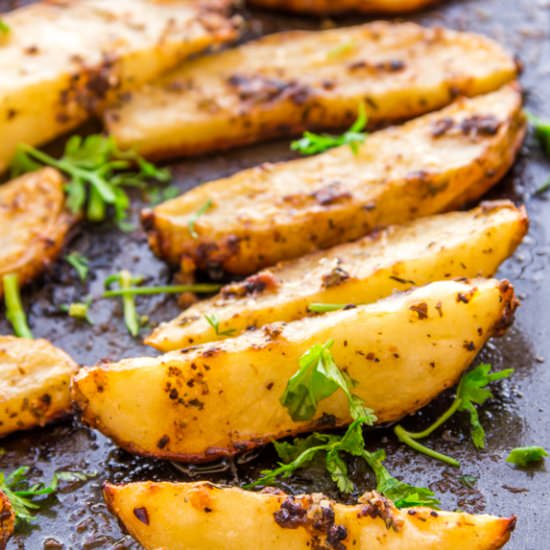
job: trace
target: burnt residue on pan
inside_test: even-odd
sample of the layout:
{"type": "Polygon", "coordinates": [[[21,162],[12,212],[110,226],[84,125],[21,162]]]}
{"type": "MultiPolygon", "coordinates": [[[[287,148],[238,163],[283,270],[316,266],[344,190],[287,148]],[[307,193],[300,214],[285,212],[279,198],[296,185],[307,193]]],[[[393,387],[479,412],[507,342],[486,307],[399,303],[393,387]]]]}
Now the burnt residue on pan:
{"type": "MultiPolygon", "coordinates": [[[[482,409],[481,418],[488,431],[488,449],[477,453],[469,441],[466,418],[456,418],[426,443],[461,460],[462,470],[447,467],[400,446],[389,430],[376,429],[369,436],[369,446],[386,448],[390,471],[416,485],[428,486],[441,496],[444,508],[518,516],[518,526],[509,546],[510,550],[527,550],[545,547],[549,520],[550,476],[542,465],[526,472],[515,470],[503,462],[508,450],[518,445],[539,444],[550,448],[550,308],[550,293],[547,288],[550,271],[550,195],[534,193],[550,176],[550,163],[544,160],[533,140],[528,140],[514,168],[490,198],[507,197],[526,204],[531,220],[530,235],[498,274],[512,280],[523,303],[514,326],[505,337],[488,344],[479,358],[492,362],[496,368],[515,367],[515,376],[497,387],[497,399],[482,409]]],[[[257,477],[261,469],[275,465],[275,455],[270,448],[207,466],[179,465],[135,457],[117,448],[100,434],[82,427],[77,420],[69,419],[49,427],[9,437],[1,442],[0,471],[10,471],[21,465],[30,465],[35,478],[49,478],[58,469],[98,472],[97,477],[85,483],[66,487],[57,496],[49,498],[33,526],[20,531],[8,544],[8,548],[47,549],[123,549],[138,548],[107,510],[100,492],[102,481],[207,479],[237,485],[257,477]]],[[[60,314],[58,306],[101,293],[103,278],[121,268],[147,276],[151,284],[166,282],[171,278],[167,267],[151,255],[142,230],[126,235],[107,223],[100,226],[83,225],[75,233],[66,251],[78,250],[91,259],[90,281],[83,285],[69,266],[62,260],[24,292],[24,300],[35,335],[51,339],[83,364],[92,364],[103,358],[116,359],[133,355],[155,353],[127,335],[118,301],[102,301],[92,307],[93,328],[60,314]]],[[[525,68],[522,78],[529,110],[550,118],[550,4],[545,0],[456,0],[412,18],[420,22],[482,32],[496,39],[517,53],[525,68]]],[[[262,162],[289,158],[288,141],[241,150],[173,165],[176,183],[182,190],[262,162]]],[[[289,28],[314,28],[320,24],[312,19],[253,12],[248,30],[249,37],[289,28]]],[[[314,465],[282,485],[288,491],[321,491],[342,500],[320,466],[314,465]]],[[[139,312],[149,316],[153,324],[172,317],[178,312],[175,298],[159,296],[138,299],[139,312]]],[[[448,405],[450,395],[445,395],[405,422],[412,429],[420,428],[448,405]]],[[[373,479],[360,462],[351,464],[352,477],[360,490],[373,487],[373,479]]],[[[0,1],[0,9],[6,10],[24,2],[0,1]]],[[[145,202],[136,195],[134,219],[145,202]]],[[[0,320],[0,333],[10,333],[7,324],[0,320]]],[[[336,24],[355,23],[360,19],[344,19],[336,24]]]]}

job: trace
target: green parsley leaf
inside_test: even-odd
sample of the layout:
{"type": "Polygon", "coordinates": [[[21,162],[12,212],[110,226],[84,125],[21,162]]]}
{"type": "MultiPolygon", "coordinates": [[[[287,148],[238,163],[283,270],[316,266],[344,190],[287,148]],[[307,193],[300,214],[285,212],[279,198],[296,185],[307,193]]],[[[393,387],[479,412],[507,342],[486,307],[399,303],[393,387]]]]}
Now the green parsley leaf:
{"type": "Polygon", "coordinates": [[[291,150],[296,151],[304,155],[311,155],[321,153],[329,149],[345,145],[349,145],[354,155],[358,155],[359,145],[365,141],[367,134],[364,130],[367,124],[366,108],[364,103],[359,103],[358,117],[348,131],[341,135],[337,136],[326,134],[318,134],[308,131],[304,132],[303,137],[291,143],[291,150]]]}
{"type": "Polygon", "coordinates": [[[328,397],[340,389],[346,394],[350,407],[350,413],[353,419],[357,419],[363,417],[368,419],[368,423],[373,424],[376,419],[372,411],[364,406],[363,401],[351,392],[352,383],[347,376],[337,366],[330,351],[334,341],[330,340],[323,345],[316,344],[307,350],[300,359],[298,371],[289,380],[280,402],[288,409],[293,421],[309,420],[315,415],[319,401],[328,397]]]}
{"type": "MultiPolygon", "coordinates": [[[[139,316],[138,316],[135,303],[135,294],[122,294],[123,308],[123,314],[126,326],[130,334],[135,337],[139,334],[140,326],[139,316]]],[[[128,270],[123,270],[117,274],[109,276],[104,283],[105,288],[109,288],[115,282],[119,284],[121,290],[128,290],[137,282],[141,282],[142,277],[133,277],[128,270]]],[[[104,297],[108,293],[103,293],[104,297]]]]}
{"type": "Polygon", "coordinates": [[[41,482],[30,485],[27,479],[30,468],[23,465],[7,476],[2,472],[0,472],[0,489],[8,498],[13,508],[18,523],[29,523],[34,521],[34,517],[33,512],[39,509],[41,505],[40,501],[36,501],[37,498],[50,495],[56,492],[58,489],[60,481],[73,482],[78,482],[85,481],[95,476],[95,473],[89,474],[78,472],[56,472],[48,486],[41,482]]]}
{"type": "Polygon", "coordinates": [[[549,456],[548,452],[542,447],[538,446],[529,446],[525,447],[519,447],[512,450],[506,459],[506,462],[513,464],[519,467],[525,467],[530,465],[530,464],[542,461],[545,457],[549,456]]]}
{"type": "Polygon", "coordinates": [[[458,477],[458,479],[462,485],[466,487],[471,489],[475,488],[475,485],[478,480],[478,478],[472,475],[468,475],[466,474],[458,477]]]}
{"type": "Polygon", "coordinates": [[[89,315],[89,308],[93,299],[90,297],[84,301],[86,302],[80,302],[73,303],[66,305],[61,306],[61,310],[67,313],[71,317],[76,319],[83,320],[87,321],[90,325],[94,324],[92,320],[89,315]]]}
{"type": "Polygon", "coordinates": [[[532,114],[528,113],[527,115],[529,121],[533,127],[537,138],[541,146],[547,155],[550,156],[550,121],[544,121],[532,114]]]}
{"type": "Polygon", "coordinates": [[[3,34],[4,37],[10,34],[11,32],[11,28],[4,20],[0,18],[0,38],[3,34]]]}
{"type": "Polygon", "coordinates": [[[544,194],[546,192],[550,189],[550,178],[548,178],[540,187],[536,189],[535,194],[538,195],[544,194]]]}
{"type": "Polygon", "coordinates": [[[199,209],[190,216],[188,223],[188,229],[190,234],[193,239],[198,239],[199,236],[195,229],[195,225],[198,219],[202,216],[209,210],[213,207],[213,203],[209,198],[199,209]]]}
{"type": "Polygon", "coordinates": [[[123,188],[132,187],[146,188],[148,179],[166,183],[170,178],[169,170],[157,168],[133,151],[120,151],[113,138],[101,135],[91,135],[84,138],[75,134],[67,140],[64,153],[60,159],[56,159],[45,153],[26,144],[20,144],[12,161],[12,176],[16,176],[36,169],[43,165],[53,166],[69,177],[65,189],[68,207],[75,213],[85,211],[87,219],[94,222],[102,221],[106,218],[109,206],[113,207],[115,212],[115,220],[120,227],[126,227],[125,222],[130,205],[129,196],[123,188]]]}
{"type": "Polygon", "coordinates": [[[6,317],[12,326],[16,336],[26,338],[32,339],[33,335],[28,325],[26,315],[21,302],[18,282],[18,278],[16,274],[8,274],[3,276],[2,280],[3,284],[6,317]]]}
{"type": "Polygon", "coordinates": [[[216,335],[221,336],[229,337],[235,334],[235,329],[227,329],[221,332],[219,325],[220,321],[215,313],[211,314],[205,314],[204,316],[206,320],[209,324],[215,331],[216,335]]]}
{"type": "Polygon", "coordinates": [[[513,369],[507,369],[497,372],[491,372],[492,365],[483,363],[465,374],[460,381],[457,391],[457,400],[461,401],[458,410],[469,413],[472,432],[472,439],[475,446],[479,449],[485,447],[485,432],[479,420],[479,416],[475,405],[483,405],[488,399],[493,397],[492,392],[486,387],[492,382],[506,378],[512,375],[514,371],[513,369]]]}
{"type": "Polygon", "coordinates": [[[148,193],[148,198],[149,202],[153,207],[165,201],[167,201],[176,197],[181,193],[180,189],[177,186],[171,185],[167,187],[162,189],[157,187],[151,189],[148,193]]]}
{"type": "Polygon", "coordinates": [[[81,281],[85,281],[88,275],[89,271],[89,259],[79,252],[75,251],[64,257],[65,259],[76,271],[81,281]]]}
{"type": "Polygon", "coordinates": [[[342,309],[346,307],[351,304],[330,304],[316,303],[312,303],[308,305],[308,311],[315,313],[323,313],[335,311],[342,309]]]}

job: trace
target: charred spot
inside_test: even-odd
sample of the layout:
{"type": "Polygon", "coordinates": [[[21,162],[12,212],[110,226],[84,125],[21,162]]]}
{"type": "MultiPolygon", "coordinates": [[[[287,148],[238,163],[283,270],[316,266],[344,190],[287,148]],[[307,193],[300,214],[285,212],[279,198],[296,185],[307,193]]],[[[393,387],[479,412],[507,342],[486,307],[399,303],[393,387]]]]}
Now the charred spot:
{"type": "Polygon", "coordinates": [[[398,72],[404,70],[407,64],[402,60],[398,60],[394,59],[388,61],[380,62],[375,65],[376,69],[383,71],[392,72],[398,72]]]}
{"type": "Polygon", "coordinates": [[[444,135],[454,126],[454,122],[452,118],[448,117],[443,118],[438,120],[432,125],[432,131],[431,133],[432,137],[436,138],[440,137],[444,135]]]}
{"type": "Polygon", "coordinates": [[[188,406],[195,407],[199,410],[203,410],[204,408],[204,403],[201,401],[195,398],[193,399],[192,399],[187,402],[188,406]]]}
{"type": "Polygon", "coordinates": [[[292,496],[288,496],[282,503],[279,510],[273,513],[275,521],[280,527],[288,529],[295,529],[303,525],[307,522],[307,510],[302,507],[300,503],[296,502],[292,496]]]}
{"type": "Polygon", "coordinates": [[[420,320],[427,319],[428,317],[428,307],[427,303],[423,302],[422,303],[414,304],[408,308],[411,309],[409,310],[416,312],[420,320]]]}
{"type": "Polygon", "coordinates": [[[345,548],[341,541],[345,540],[348,534],[345,526],[341,525],[332,525],[329,529],[327,535],[327,543],[329,547],[338,550],[344,550],[345,548]]]}
{"type": "Polygon", "coordinates": [[[276,324],[274,325],[267,325],[263,327],[263,330],[267,337],[272,340],[276,339],[279,337],[283,330],[283,325],[281,324],[276,324]]]}
{"type": "Polygon", "coordinates": [[[401,284],[408,284],[415,285],[416,283],[412,280],[402,278],[392,275],[389,278],[401,284]]]}
{"type": "Polygon", "coordinates": [[[323,413],[320,418],[316,421],[316,425],[319,429],[323,428],[327,428],[336,426],[336,418],[333,414],[323,413]]]}
{"type": "Polygon", "coordinates": [[[325,206],[347,201],[352,199],[352,195],[349,191],[343,190],[340,182],[334,182],[312,193],[311,196],[321,205],[325,206]]]}
{"type": "Polygon", "coordinates": [[[500,121],[493,115],[474,115],[465,119],[460,123],[459,128],[464,135],[471,136],[492,136],[497,133],[501,125],[500,121]]]}
{"type": "Polygon", "coordinates": [[[358,515],[360,517],[368,516],[374,519],[379,518],[383,520],[388,529],[392,528],[393,530],[397,532],[401,529],[402,521],[395,513],[395,509],[392,503],[384,497],[374,492],[363,495],[358,501],[363,504],[358,515]]]}
{"type": "Polygon", "coordinates": [[[469,351],[475,351],[475,345],[473,341],[464,341],[463,345],[464,349],[468,350],[469,351]]]}
{"type": "Polygon", "coordinates": [[[323,275],[322,278],[322,283],[323,287],[328,288],[340,285],[342,283],[350,278],[350,274],[339,266],[335,266],[330,272],[323,275]]]}
{"type": "Polygon", "coordinates": [[[235,89],[241,101],[245,102],[260,103],[264,103],[287,98],[300,106],[307,101],[312,93],[310,88],[295,81],[288,82],[277,78],[263,76],[258,74],[252,75],[246,75],[237,73],[230,76],[227,81],[230,86],[235,89]]]}
{"type": "Polygon", "coordinates": [[[221,348],[216,346],[214,346],[207,349],[202,352],[202,357],[207,358],[212,357],[218,354],[221,350],[221,348]]]}
{"type": "Polygon", "coordinates": [[[274,383],[273,382],[269,382],[266,386],[266,388],[269,392],[274,386],[274,383]]]}
{"type": "Polygon", "coordinates": [[[133,509],[134,516],[145,525],[149,525],[149,518],[147,509],[144,507],[138,507],[133,509]]]}
{"type": "Polygon", "coordinates": [[[225,286],[221,291],[221,295],[225,299],[236,297],[242,297],[254,294],[258,294],[267,290],[272,291],[278,287],[279,283],[271,271],[265,271],[249,277],[241,282],[225,286]]]}
{"type": "Polygon", "coordinates": [[[164,449],[167,445],[169,443],[170,439],[168,435],[164,435],[158,440],[157,444],[157,448],[162,449],[164,449]]]}

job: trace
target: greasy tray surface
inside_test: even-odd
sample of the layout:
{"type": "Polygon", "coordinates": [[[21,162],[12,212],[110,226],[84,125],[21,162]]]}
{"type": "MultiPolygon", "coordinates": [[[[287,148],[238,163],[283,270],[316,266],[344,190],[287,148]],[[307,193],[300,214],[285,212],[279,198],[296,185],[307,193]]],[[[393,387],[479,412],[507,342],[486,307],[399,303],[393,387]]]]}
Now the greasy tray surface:
{"type": "MultiPolygon", "coordinates": [[[[543,466],[527,472],[514,470],[504,463],[507,450],[518,445],[539,444],[550,448],[550,371],[550,299],[545,282],[550,265],[550,208],[547,197],[534,194],[550,174],[550,163],[543,161],[536,147],[527,145],[510,175],[497,188],[492,197],[506,197],[525,202],[531,219],[531,230],[522,247],[498,274],[512,280],[523,302],[515,324],[506,337],[489,346],[481,356],[499,368],[512,367],[518,369],[511,382],[502,384],[499,397],[483,410],[482,419],[488,431],[488,448],[477,454],[465,436],[465,425],[460,420],[450,424],[449,430],[427,441],[438,450],[453,454],[463,462],[459,472],[400,447],[388,431],[379,430],[370,437],[373,447],[383,445],[389,453],[388,468],[411,483],[429,486],[442,497],[443,508],[519,515],[518,527],[508,547],[512,550],[529,550],[544,547],[549,521],[550,476],[543,466]],[[465,488],[457,478],[465,474],[480,477],[474,489],[465,488]]],[[[10,471],[22,464],[32,464],[35,477],[49,478],[57,468],[99,472],[99,476],[81,487],[50,499],[38,517],[35,525],[12,539],[7,548],[128,549],[137,547],[108,512],[99,491],[102,481],[161,480],[188,480],[199,469],[186,467],[182,473],[170,464],[130,457],[99,434],[68,421],[52,427],[10,437],[0,443],[7,453],[0,457],[0,471],[10,471]]],[[[48,337],[83,364],[92,364],[102,358],[116,359],[141,353],[154,354],[127,335],[117,301],[96,304],[92,311],[95,327],[84,326],[55,312],[59,305],[77,300],[90,293],[98,295],[105,276],[124,267],[150,277],[152,283],[168,281],[168,269],[151,255],[141,231],[128,235],[109,227],[84,227],[77,233],[68,248],[80,250],[93,261],[89,286],[82,285],[68,266],[59,261],[48,274],[23,293],[35,337],[48,337]]],[[[527,105],[533,111],[550,118],[547,91],[550,85],[550,4],[545,0],[458,0],[411,19],[430,24],[444,24],[456,29],[483,32],[518,53],[526,69],[521,81],[528,92],[527,105]]],[[[175,182],[183,189],[264,161],[290,158],[286,141],[174,165],[175,182]]],[[[261,468],[274,465],[273,453],[265,448],[258,457],[245,465],[246,457],[220,465],[218,473],[198,474],[202,478],[238,484],[256,476],[261,468]]],[[[314,27],[315,19],[276,16],[255,11],[250,29],[256,35],[278,29],[314,27]]],[[[173,298],[158,296],[138,301],[140,310],[155,322],[173,317],[178,312],[173,298]]],[[[323,490],[338,498],[329,482],[310,471],[294,478],[289,490],[323,490]]],[[[373,487],[361,467],[351,469],[360,488],[373,487]]],[[[448,402],[442,398],[429,408],[432,416],[445,407],[448,402]]],[[[421,427],[422,416],[407,421],[408,426],[421,427]]],[[[1,9],[10,9],[16,2],[0,0],[1,9]]],[[[0,333],[9,333],[9,327],[0,320],[0,333]]]]}

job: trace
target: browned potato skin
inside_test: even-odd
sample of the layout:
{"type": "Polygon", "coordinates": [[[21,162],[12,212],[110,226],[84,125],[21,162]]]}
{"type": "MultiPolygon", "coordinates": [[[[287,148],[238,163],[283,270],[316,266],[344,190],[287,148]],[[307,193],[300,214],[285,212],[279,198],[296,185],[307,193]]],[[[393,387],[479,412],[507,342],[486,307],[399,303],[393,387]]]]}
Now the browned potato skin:
{"type": "Polygon", "coordinates": [[[419,507],[397,510],[391,501],[374,492],[365,493],[354,506],[338,503],[319,493],[290,496],[273,488],[265,492],[253,492],[234,487],[219,487],[206,482],[179,483],[159,482],[140,482],[116,486],[108,483],[104,487],[104,496],[110,510],[119,518],[130,534],[140,542],[146,550],[209,550],[213,549],[240,550],[304,550],[315,548],[390,550],[498,550],[508,541],[516,523],[516,517],[500,518],[493,516],[441,511],[435,512],[429,508],[419,507]],[[330,543],[328,535],[337,531],[346,536],[337,543],[330,543]],[[295,509],[296,515],[284,513],[295,509]]]}
{"type": "Polygon", "coordinates": [[[0,493],[0,550],[5,550],[8,540],[14,532],[15,524],[15,514],[8,498],[1,490],[0,493]]]}
{"type": "Polygon", "coordinates": [[[354,390],[376,414],[380,423],[394,421],[422,407],[455,383],[490,336],[500,334],[511,321],[517,304],[511,285],[505,281],[479,279],[471,282],[442,281],[390,297],[372,304],[287,323],[275,323],[230,339],[172,352],[159,357],[133,358],[83,369],[73,378],[72,394],[85,422],[106,434],[129,452],[189,462],[205,462],[253,448],[277,439],[299,433],[344,425],[350,423],[349,406],[342,392],[338,392],[321,402],[314,417],[310,421],[294,422],[280,401],[288,380],[297,370],[300,356],[314,344],[334,339],[332,350],[335,361],[357,383],[354,390]]]}
{"type": "MultiPolygon", "coordinates": [[[[65,208],[64,180],[60,172],[52,168],[45,168],[38,171],[29,173],[0,186],[0,270],[0,279],[7,274],[14,273],[18,275],[19,284],[22,285],[30,281],[43,271],[47,265],[58,256],[63,246],[67,233],[77,218],[65,208]]],[[[3,293],[3,287],[0,283],[0,298],[3,293]]]]}
{"type": "Polygon", "coordinates": [[[67,354],[44,339],[28,339],[9,336],[0,336],[0,438],[16,431],[41,426],[68,413],[71,409],[70,389],[70,378],[79,368],[67,354]]]}
{"type": "Polygon", "coordinates": [[[441,0],[248,0],[249,4],[260,7],[290,11],[301,13],[319,15],[332,15],[350,12],[377,14],[396,14],[417,11],[425,7],[438,3],[441,0]]]}
{"type": "Polygon", "coordinates": [[[528,219],[524,207],[518,208],[509,201],[484,202],[479,207],[467,212],[453,212],[419,219],[407,224],[378,231],[359,240],[284,262],[251,276],[240,282],[227,285],[215,296],[192,305],[175,319],[160,325],[145,339],[145,343],[165,352],[236,335],[251,328],[278,321],[292,321],[311,315],[307,307],[312,303],[361,304],[370,303],[387,296],[396,290],[403,290],[438,280],[462,277],[491,277],[506,258],[512,254],[528,231],[528,219]],[[207,321],[206,315],[215,315],[218,321],[217,332],[207,321]]]}
{"type": "Polygon", "coordinates": [[[156,254],[186,271],[215,269],[244,276],[276,263],[361,237],[377,228],[410,220],[455,208],[458,202],[478,198],[504,175],[513,162],[525,135],[525,119],[519,87],[513,84],[487,95],[469,99],[461,99],[441,111],[429,114],[402,125],[371,134],[355,156],[347,145],[313,157],[244,170],[230,177],[205,184],[141,214],[150,244],[156,254]],[[193,238],[188,228],[191,218],[209,199],[213,206],[193,224],[199,238],[193,238]]]}
{"type": "Polygon", "coordinates": [[[146,86],[104,114],[107,128],[121,146],[133,148],[152,159],[212,152],[278,137],[297,135],[307,129],[339,130],[355,121],[359,103],[364,102],[371,126],[414,117],[443,107],[460,95],[473,96],[493,91],[517,77],[515,62],[498,44],[478,35],[439,28],[431,29],[408,23],[375,22],[361,26],[318,31],[292,31],[271,35],[230,50],[190,61],[157,82],[146,86]]]}
{"type": "Polygon", "coordinates": [[[91,115],[102,111],[108,101],[158,76],[186,58],[207,48],[233,39],[236,34],[234,25],[228,16],[233,0],[64,0],[37,2],[1,15],[12,31],[0,43],[0,65],[3,71],[0,86],[0,174],[7,167],[19,143],[39,145],[75,127],[91,115]]]}

